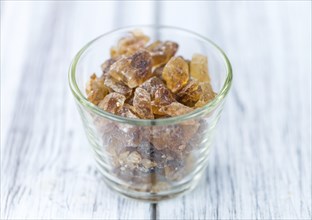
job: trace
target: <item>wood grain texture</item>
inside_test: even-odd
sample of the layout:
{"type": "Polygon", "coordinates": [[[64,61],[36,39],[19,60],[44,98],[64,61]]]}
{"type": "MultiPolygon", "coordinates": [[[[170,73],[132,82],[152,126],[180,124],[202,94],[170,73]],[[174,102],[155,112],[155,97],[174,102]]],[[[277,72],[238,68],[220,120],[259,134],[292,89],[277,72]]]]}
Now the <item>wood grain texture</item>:
{"type": "Polygon", "coordinates": [[[122,1],[98,2],[1,2],[1,219],[149,219],[155,217],[162,219],[312,219],[311,203],[311,10],[311,1],[260,2],[200,1],[154,2],[122,1]],[[152,23],[179,26],[195,31],[210,38],[223,48],[231,60],[234,72],[234,82],[218,127],[206,175],[194,191],[184,196],[155,205],[151,205],[122,197],[107,188],[96,170],[67,81],[67,71],[71,60],[77,51],[88,41],[103,33],[121,26],[152,23]]]}
{"type": "Polygon", "coordinates": [[[170,11],[176,9],[175,20],[170,20],[172,26],[183,23],[185,27],[196,31],[211,38],[225,50],[231,60],[234,72],[234,80],[232,90],[229,96],[219,125],[206,176],[197,189],[192,193],[177,199],[159,204],[160,219],[311,219],[311,9],[311,2],[200,2],[196,4],[167,2],[160,6],[164,9],[161,23],[167,23],[168,19],[172,17],[170,11]],[[187,8],[190,14],[194,14],[198,11],[201,15],[190,20],[184,16],[183,8],[187,8]]]}

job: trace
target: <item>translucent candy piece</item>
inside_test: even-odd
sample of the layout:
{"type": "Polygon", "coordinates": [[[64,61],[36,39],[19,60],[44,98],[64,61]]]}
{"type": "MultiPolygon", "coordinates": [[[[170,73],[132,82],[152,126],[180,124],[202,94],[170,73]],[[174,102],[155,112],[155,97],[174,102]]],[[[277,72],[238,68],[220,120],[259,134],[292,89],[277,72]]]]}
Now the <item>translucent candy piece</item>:
{"type": "Polygon", "coordinates": [[[152,58],[152,65],[155,66],[159,66],[164,64],[168,62],[170,58],[174,56],[178,48],[178,44],[174,42],[168,41],[163,42],[157,41],[156,41],[146,48],[150,51],[152,58]]]}
{"type": "Polygon", "coordinates": [[[177,116],[189,113],[189,112],[193,111],[193,109],[178,102],[172,102],[171,104],[164,106],[160,107],[158,111],[162,114],[172,116],[177,116]]]}
{"type": "Polygon", "coordinates": [[[108,94],[98,105],[100,108],[106,111],[111,113],[116,114],[119,109],[123,106],[126,99],[127,98],[123,95],[118,93],[113,92],[113,93],[108,94]]]}
{"type": "Polygon", "coordinates": [[[187,62],[181,57],[174,57],[169,60],[169,61],[165,66],[163,71],[162,73],[162,77],[166,83],[167,87],[174,93],[175,93],[186,85],[189,79],[189,68],[187,62]]]}
{"type": "Polygon", "coordinates": [[[156,68],[153,70],[153,71],[152,75],[158,77],[160,80],[162,78],[162,74],[164,67],[165,66],[160,66],[156,68]]]}
{"type": "MultiPolygon", "coordinates": [[[[172,126],[167,126],[153,127],[152,129],[151,138],[151,142],[156,149],[161,151],[168,148],[169,149],[175,149],[179,146],[186,143],[184,143],[183,129],[178,125],[174,125],[172,126]]],[[[161,162],[160,161],[165,159],[166,155],[165,153],[159,160],[157,163],[161,162]]]]}
{"type": "Polygon", "coordinates": [[[104,83],[102,79],[97,78],[95,74],[93,74],[87,84],[86,89],[87,99],[91,102],[96,105],[107,95],[109,91],[108,90],[104,85],[104,83]]]}
{"type": "Polygon", "coordinates": [[[210,82],[210,77],[208,71],[208,60],[206,56],[199,54],[194,54],[191,61],[190,66],[190,68],[191,76],[197,79],[201,82],[210,82]]]}
{"type": "Polygon", "coordinates": [[[112,59],[112,58],[107,60],[101,65],[102,73],[103,73],[101,77],[102,78],[104,79],[108,74],[109,71],[112,64],[116,62],[117,59],[112,59]]]}
{"type": "Polygon", "coordinates": [[[137,30],[136,31],[130,32],[130,35],[119,40],[119,41],[116,47],[111,48],[111,57],[114,58],[119,56],[124,55],[128,56],[133,54],[139,50],[140,48],[144,48],[146,43],[149,41],[149,37],[143,34],[141,31],[137,30]]]}
{"type": "Polygon", "coordinates": [[[154,117],[154,116],[152,112],[151,99],[150,95],[145,89],[138,87],[136,89],[134,94],[133,105],[137,114],[138,114],[140,118],[145,119],[153,119],[154,117]]]}
{"type": "Polygon", "coordinates": [[[126,97],[130,97],[132,93],[132,89],[127,86],[121,82],[116,81],[115,79],[110,76],[108,76],[105,78],[104,85],[112,91],[119,93],[125,96],[126,97]]]}
{"type": "Polygon", "coordinates": [[[123,117],[138,119],[139,118],[138,116],[134,114],[133,110],[133,106],[130,106],[129,104],[125,104],[117,111],[117,115],[119,115],[123,117]]]}
{"type": "Polygon", "coordinates": [[[133,170],[133,169],[137,168],[138,164],[141,162],[142,158],[140,154],[136,151],[132,151],[127,157],[126,161],[125,162],[125,167],[127,167],[133,170]]]}
{"type": "Polygon", "coordinates": [[[201,95],[201,90],[199,86],[199,82],[195,79],[190,79],[186,86],[181,89],[177,94],[177,100],[182,103],[190,107],[193,107],[194,105],[199,99],[201,95]]]}
{"type": "Polygon", "coordinates": [[[162,80],[157,77],[153,77],[149,79],[139,86],[144,89],[151,95],[151,99],[153,100],[155,96],[156,91],[160,88],[163,87],[165,87],[164,82],[163,84],[162,80]]]}
{"type": "Polygon", "coordinates": [[[170,104],[175,101],[176,101],[173,96],[169,89],[168,89],[164,86],[162,87],[161,87],[156,90],[154,99],[152,102],[152,109],[154,114],[161,115],[167,115],[163,112],[158,110],[162,107],[170,104]]]}
{"type": "Polygon", "coordinates": [[[140,50],[128,58],[124,57],[120,59],[113,64],[110,69],[109,74],[118,81],[120,81],[127,85],[128,87],[133,88],[134,88],[141,84],[146,80],[151,77],[152,73],[151,72],[151,57],[149,53],[145,50],[140,50]]]}
{"type": "Polygon", "coordinates": [[[207,104],[212,100],[215,98],[216,94],[213,90],[211,85],[210,82],[202,82],[201,84],[200,82],[200,87],[201,93],[200,98],[196,104],[195,105],[196,108],[201,107],[207,104]]]}

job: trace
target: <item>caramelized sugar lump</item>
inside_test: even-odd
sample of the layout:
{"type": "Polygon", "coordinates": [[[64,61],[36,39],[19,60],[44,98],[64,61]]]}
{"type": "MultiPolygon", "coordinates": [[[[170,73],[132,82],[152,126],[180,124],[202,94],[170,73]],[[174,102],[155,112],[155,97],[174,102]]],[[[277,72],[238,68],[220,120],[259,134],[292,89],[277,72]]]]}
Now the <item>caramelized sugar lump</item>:
{"type": "Polygon", "coordinates": [[[208,103],[215,98],[216,94],[213,90],[211,84],[208,82],[201,82],[199,86],[201,91],[200,97],[198,101],[195,105],[196,108],[202,107],[208,103]]]}
{"type": "Polygon", "coordinates": [[[146,80],[151,77],[152,73],[151,72],[151,57],[149,53],[145,50],[141,50],[129,57],[123,57],[116,61],[110,68],[109,74],[116,80],[122,82],[130,88],[134,88],[138,86],[144,82],[146,80]]]}
{"type": "Polygon", "coordinates": [[[145,89],[138,87],[135,91],[133,101],[133,105],[137,114],[143,119],[153,119],[154,117],[154,116],[152,112],[151,99],[150,95],[145,89]]]}
{"type": "Polygon", "coordinates": [[[154,98],[154,99],[152,102],[152,109],[154,114],[159,115],[168,115],[164,112],[159,110],[161,109],[160,108],[168,105],[175,101],[176,101],[173,96],[169,89],[168,90],[165,86],[161,86],[163,87],[158,88],[155,93],[154,98]]]}
{"type": "Polygon", "coordinates": [[[177,116],[189,113],[189,112],[193,111],[193,109],[178,102],[172,102],[171,104],[164,106],[160,107],[158,111],[162,114],[170,116],[177,116]]]}
{"type": "Polygon", "coordinates": [[[117,46],[111,48],[111,57],[114,58],[124,55],[128,56],[133,54],[139,50],[140,48],[144,48],[146,44],[149,40],[149,37],[145,35],[140,31],[138,30],[136,30],[129,33],[129,36],[123,38],[119,40],[117,46]]]}
{"type": "Polygon", "coordinates": [[[190,68],[191,76],[197,79],[201,82],[210,82],[210,77],[208,73],[208,60],[206,56],[199,54],[194,54],[190,63],[190,68]]]}
{"type": "Polygon", "coordinates": [[[199,85],[199,81],[195,79],[191,78],[188,82],[186,86],[180,90],[177,94],[177,100],[182,103],[190,107],[193,107],[195,103],[199,100],[202,93],[201,91],[201,87],[199,85]]]}
{"type": "Polygon", "coordinates": [[[108,90],[104,85],[104,83],[102,79],[97,78],[95,74],[92,74],[89,81],[88,82],[86,88],[87,99],[91,102],[96,105],[107,95],[109,91],[108,90]]]}
{"type": "Polygon", "coordinates": [[[113,58],[106,60],[101,66],[102,71],[102,75],[101,78],[103,79],[107,76],[110,69],[111,65],[117,61],[117,59],[114,59],[113,58]]]}
{"type": "Polygon", "coordinates": [[[148,46],[147,49],[148,50],[149,50],[152,57],[152,65],[155,66],[159,66],[167,63],[171,57],[173,57],[178,49],[178,44],[174,42],[168,41],[163,42],[159,41],[155,41],[155,42],[148,46]]]}
{"type": "Polygon", "coordinates": [[[117,112],[118,115],[128,118],[138,119],[139,117],[134,113],[135,111],[134,112],[134,107],[128,104],[124,104],[117,112]]]}
{"type": "Polygon", "coordinates": [[[165,66],[162,73],[162,77],[166,83],[167,87],[174,93],[175,93],[186,85],[189,79],[189,68],[187,63],[183,58],[179,56],[180,57],[172,57],[165,66]]]}
{"type": "Polygon", "coordinates": [[[162,74],[164,67],[165,66],[161,66],[157,67],[153,70],[152,75],[158,77],[160,79],[162,79],[162,74]]]}
{"type": "Polygon", "coordinates": [[[162,80],[157,77],[153,77],[149,79],[139,86],[144,89],[150,94],[152,99],[154,99],[156,91],[160,88],[165,86],[162,80]]]}
{"type": "Polygon", "coordinates": [[[113,93],[108,94],[98,105],[100,108],[106,111],[111,113],[116,114],[119,109],[123,106],[126,99],[127,98],[123,95],[118,93],[113,92],[113,93]]]}
{"type": "Polygon", "coordinates": [[[128,86],[121,82],[116,80],[110,76],[107,76],[104,81],[104,84],[110,91],[119,93],[123,95],[128,98],[129,97],[130,97],[132,93],[132,89],[128,87],[128,86]]]}

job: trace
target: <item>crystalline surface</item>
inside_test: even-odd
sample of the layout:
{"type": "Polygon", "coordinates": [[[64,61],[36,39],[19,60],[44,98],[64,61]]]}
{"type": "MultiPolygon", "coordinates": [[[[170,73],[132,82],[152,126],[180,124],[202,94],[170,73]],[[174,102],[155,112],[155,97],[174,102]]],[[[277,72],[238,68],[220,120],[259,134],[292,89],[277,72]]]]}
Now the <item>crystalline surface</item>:
{"type": "Polygon", "coordinates": [[[210,82],[210,79],[208,71],[208,61],[206,56],[199,54],[194,54],[191,61],[190,66],[190,68],[191,76],[197,79],[202,82],[210,82]]]}
{"type": "Polygon", "coordinates": [[[213,90],[211,84],[208,82],[202,82],[204,83],[200,83],[200,87],[201,91],[200,99],[198,101],[195,105],[196,108],[201,107],[205,105],[215,98],[216,94],[213,90]]]}
{"type": "Polygon", "coordinates": [[[152,65],[155,66],[159,66],[164,64],[168,62],[170,58],[174,56],[178,48],[178,44],[174,42],[168,41],[163,42],[157,41],[148,46],[147,49],[148,50],[149,50],[152,56],[152,65]]]}
{"type": "Polygon", "coordinates": [[[123,106],[126,99],[127,98],[123,95],[118,93],[111,93],[106,96],[105,97],[98,105],[100,108],[111,113],[116,114],[119,109],[123,106]]]}
{"type": "Polygon", "coordinates": [[[112,91],[119,93],[125,96],[126,97],[130,97],[132,93],[132,89],[127,86],[121,82],[120,82],[116,80],[110,76],[108,76],[105,78],[104,85],[112,91]]]}
{"type": "Polygon", "coordinates": [[[133,106],[131,106],[128,104],[124,104],[117,112],[117,114],[124,117],[138,119],[139,117],[134,114],[133,110],[133,106]]]}
{"type": "Polygon", "coordinates": [[[102,71],[102,75],[101,78],[103,79],[107,76],[110,69],[111,65],[117,61],[117,59],[114,59],[113,58],[106,60],[101,66],[102,71]]]}
{"type": "Polygon", "coordinates": [[[120,81],[127,85],[127,86],[131,88],[135,88],[146,80],[151,77],[152,73],[151,72],[151,57],[149,53],[145,50],[140,50],[134,54],[130,57],[126,58],[126,57],[121,58],[112,65],[110,69],[109,74],[118,81],[120,81]]]}
{"type": "Polygon", "coordinates": [[[199,82],[195,79],[193,79],[191,78],[185,87],[180,90],[177,94],[177,100],[182,103],[190,107],[194,106],[194,105],[199,99],[201,95],[201,90],[199,86],[199,82]]]}
{"type": "Polygon", "coordinates": [[[166,83],[167,87],[174,93],[181,89],[182,87],[186,85],[189,79],[189,68],[187,62],[181,57],[174,57],[169,60],[169,61],[164,68],[163,72],[162,73],[162,77],[166,83]]]}
{"type": "Polygon", "coordinates": [[[151,95],[151,99],[153,100],[155,96],[156,91],[160,88],[163,87],[165,87],[164,82],[163,84],[162,80],[157,77],[153,77],[151,78],[146,81],[141,85],[139,86],[144,89],[151,95]]]}
{"type": "Polygon", "coordinates": [[[158,77],[160,79],[162,79],[162,74],[164,67],[165,66],[160,66],[156,68],[153,70],[153,71],[152,75],[158,77]]]}
{"type": "Polygon", "coordinates": [[[177,116],[189,113],[189,112],[193,111],[193,109],[178,102],[172,102],[171,104],[164,106],[160,107],[158,111],[163,114],[171,116],[177,116]]]}
{"type": "Polygon", "coordinates": [[[163,87],[158,88],[155,93],[154,98],[153,102],[152,100],[152,105],[153,113],[159,115],[166,115],[166,113],[162,111],[159,111],[160,108],[168,105],[175,101],[175,100],[172,94],[169,89],[168,90],[165,86],[161,86],[163,87]]]}
{"type": "Polygon", "coordinates": [[[133,105],[137,114],[143,119],[153,119],[154,117],[153,113],[152,112],[151,99],[150,94],[144,89],[139,87],[137,88],[136,88],[133,101],[133,105]]]}
{"type": "Polygon", "coordinates": [[[87,99],[91,102],[96,105],[107,95],[109,91],[108,90],[104,85],[104,83],[102,79],[97,78],[95,74],[93,74],[87,84],[86,89],[87,99]]]}
{"type": "Polygon", "coordinates": [[[149,41],[149,37],[143,34],[142,32],[138,31],[132,31],[134,32],[130,32],[130,35],[119,40],[119,41],[116,47],[111,48],[111,57],[114,58],[119,56],[124,55],[128,56],[134,54],[135,52],[141,48],[144,48],[145,44],[149,41]]]}

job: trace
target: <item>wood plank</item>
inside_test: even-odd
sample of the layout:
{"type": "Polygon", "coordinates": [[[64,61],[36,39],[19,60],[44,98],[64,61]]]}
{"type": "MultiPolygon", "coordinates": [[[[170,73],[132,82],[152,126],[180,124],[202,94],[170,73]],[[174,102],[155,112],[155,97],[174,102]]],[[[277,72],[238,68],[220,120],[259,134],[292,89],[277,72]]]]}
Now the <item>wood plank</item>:
{"type": "Polygon", "coordinates": [[[36,219],[56,218],[65,219],[81,218],[128,219],[145,219],[150,217],[149,204],[144,203],[124,198],[107,188],[95,168],[95,163],[90,152],[74,102],[68,87],[67,73],[71,60],[76,52],[86,43],[100,34],[113,29],[115,4],[111,2],[39,2],[17,3],[6,3],[11,10],[6,11],[4,20],[6,27],[3,34],[5,39],[5,66],[1,83],[8,85],[2,90],[3,94],[14,94],[9,98],[2,101],[12,106],[4,108],[3,116],[8,117],[6,121],[1,121],[2,126],[7,128],[1,148],[2,159],[1,180],[1,218],[36,219]],[[19,28],[28,38],[24,40],[18,35],[19,28]],[[15,44],[28,47],[10,50],[15,44]],[[16,11],[22,13],[22,17],[16,16],[16,11]],[[18,56],[18,62],[14,62],[14,55],[18,56]]]}
{"type": "Polygon", "coordinates": [[[232,63],[234,72],[234,81],[232,90],[228,98],[217,132],[206,175],[196,190],[189,194],[173,200],[163,202],[159,204],[159,215],[160,219],[307,219],[311,219],[311,103],[307,100],[311,100],[311,2],[285,2],[197,2],[193,4],[189,2],[162,2],[163,14],[161,23],[184,27],[195,31],[209,37],[222,47],[228,55],[232,63]],[[191,20],[189,16],[182,16],[187,13],[193,16],[191,20]],[[175,13],[173,18],[171,11],[175,9],[175,13]]]}

